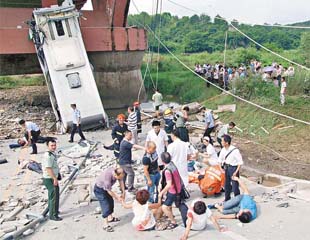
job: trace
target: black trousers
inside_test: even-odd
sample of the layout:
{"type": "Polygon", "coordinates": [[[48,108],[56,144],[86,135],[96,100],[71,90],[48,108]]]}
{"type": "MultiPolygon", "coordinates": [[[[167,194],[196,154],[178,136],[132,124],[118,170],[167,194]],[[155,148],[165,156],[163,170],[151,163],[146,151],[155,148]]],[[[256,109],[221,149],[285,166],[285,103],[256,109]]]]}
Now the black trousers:
{"type": "Polygon", "coordinates": [[[85,136],[83,134],[81,129],[81,125],[77,126],[77,124],[72,124],[72,127],[70,140],[73,141],[75,133],[76,133],[77,130],[78,132],[78,133],[83,141],[84,139],[85,141],[85,136]]]}
{"type": "MultiPolygon", "coordinates": [[[[30,136],[31,140],[32,152],[33,154],[37,154],[37,146],[36,144],[40,135],[41,131],[40,133],[40,130],[36,131],[31,131],[31,138],[30,136]]],[[[28,140],[29,139],[28,132],[25,133],[25,138],[28,140]]]]}
{"type": "Polygon", "coordinates": [[[210,127],[212,128],[207,128],[205,131],[204,135],[202,136],[208,136],[210,140],[210,142],[213,146],[213,141],[210,135],[211,133],[212,131],[213,133],[214,127],[210,127]]]}
{"type": "MultiPolygon", "coordinates": [[[[238,182],[231,179],[234,173],[238,167],[239,166],[231,166],[229,165],[225,167],[225,186],[224,184],[225,192],[225,201],[227,201],[231,199],[231,191],[235,192],[234,193],[234,196],[240,195],[239,184],[238,182]]],[[[236,176],[239,177],[239,171],[236,176]]]]}

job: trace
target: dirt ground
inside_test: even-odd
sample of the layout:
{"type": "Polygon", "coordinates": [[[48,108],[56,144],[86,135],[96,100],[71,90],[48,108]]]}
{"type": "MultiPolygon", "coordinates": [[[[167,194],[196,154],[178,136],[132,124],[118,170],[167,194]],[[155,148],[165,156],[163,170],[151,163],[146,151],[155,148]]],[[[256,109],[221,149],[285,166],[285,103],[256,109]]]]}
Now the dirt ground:
{"type": "MultiPolygon", "coordinates": [[[[295,133],[293,129],[284,130],[279,133],[270,135],[268,139],[260,140],[264,145],[254,143],[258,140],[253,139],[253,136],[245,136],[239,137],[238,131],[234,137],[233,142],[240,148],[247,167],[263,172],[274,173],[302,179],[310,180],[310,134],[309,136],[310,128],[305,126],[304,129],[295,133]]],[[[31,87],[24,87],[16,89],[0,90],[0,139],[5,139],[16,138],[22,135],[20,131],[20,127],[16,123],[16,118],[24,118],[36,122],[41,128],[44,135],[50,134],[55,131],[54,125],[55,119],[50,105],[49,98],[46,86],[33,86],[31,87]]],[[[253,174],[246,172],[247,176],[253,174]]]]}

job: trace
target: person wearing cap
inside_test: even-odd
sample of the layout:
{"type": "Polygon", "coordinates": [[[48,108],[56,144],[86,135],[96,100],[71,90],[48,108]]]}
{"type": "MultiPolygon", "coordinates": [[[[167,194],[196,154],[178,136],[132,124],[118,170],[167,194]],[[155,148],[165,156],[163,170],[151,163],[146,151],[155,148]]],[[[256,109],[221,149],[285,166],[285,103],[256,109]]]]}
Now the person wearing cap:
{"type": "Polygon", "coordinates": [[[240,180],[240,178],[235,176],[235,177],[231,178],[235,181],[238,182],[243,194],[236,196],[233,198],[220,204],[219,203],[209,206],[212,207],[217,208],[221,213],[223,213],[218,216],[216,216],[216,218],[221,219],[237,219],[241,222],[244,223],[248,223],[253,220],[257,217],[257,207],[256,203],[250,194],[248,189],[246,185],[240,180]]]}
{"type": "Polygon", "coordinates": [[[234,177],[239,177],[239,173],[240,169],[243,164],[243,160],[241,155],[239,149],[232,145],[231,144],[231,137],[228,135],[224,135],[222,138],[223,149],[222,147],[219,157],[219,160],[224,167],[225,171],[225,186],[224,184],[225,192],[225,201],[227,201],[231,199],[231,191],[233,191],[235,197],[239,195],[240,195],[239,185],[238,181],[234,180],[234,177]]]}
{"type": "Polygon", "coordinates": [[[125,135],[125,133],[128,129],[127,130],[127,126],[125,123],[125,115],[123,114],[119,114],[117,117],[117,121],[116,125],[113,126],[111,135],[113,140],[113,144],[110,146],[105,146],[104,144],[104,148],[108,150],[113,150],[114,152],[114,154],[117,159],[119,158],[120,150],[120,144],[123,139],[125,135]]]}
{"type": "Polygon", "coordinates": [[[202,140],[203,143],[206,147],[206,153],[204,153],[200,154],[204,157],[203,163],[204,162],[212,166],[219,165],[220,163],[217,153],[213,145],[211,144],[210,143],[210,138],[208,136],[204,136],[202,140]]]}
{"type": "Polygon", "coordinates": [[[77,130],[81,138],[81,140],[85,140],[85,137],[82,131],[81,126],[81,114],[79,110],[77,108],[76,104],[71,104],[71,108],[73,109],[72,121],[72,125],[70,138],[69,142],[72,143],[74,139],[74,136],[76,132],[77,130]]]}
{"type": "Polygon", "coordinates": [[[167,108],[164,112],[164,116],[163,116],[165,123],[165,127],[164,129],[168,137],[168,144],[172,143],[171,134],[174,128],[175,124],[174,119],[173,112],[171,108],[167,108]]]}
{"type": "Polygon", "coordinates": [[[24,136],[26,140],[26,142],[25,146],[28,146],[30,143],[32,147],[32,153],[30,154],[37,154],[37,146],[36,144],[40,135],[41,132],[39,127],[35,123],[21,119],[20,121],[19,119],[19,124],[23,127],[24,127],[26,131],[24,136]]]}
{"type": "Polygon", "coordinates": [[[141,112],[140,105],[139,101],[137,101],[133,103],[134,111],[136,112],[137,118],[137,134],[142,133],[142,127],[141,112]]]}

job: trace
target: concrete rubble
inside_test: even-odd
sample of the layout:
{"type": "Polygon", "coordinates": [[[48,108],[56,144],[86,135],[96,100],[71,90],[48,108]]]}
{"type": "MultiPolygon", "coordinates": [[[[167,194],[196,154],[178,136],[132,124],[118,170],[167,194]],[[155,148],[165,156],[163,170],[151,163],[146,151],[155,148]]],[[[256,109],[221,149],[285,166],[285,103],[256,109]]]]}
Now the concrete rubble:
{"type": "MultiPolygon", "coordinates": [[[[47,192],[44,186],[40,175],[35,174],[34,172],[32,176],[30,170],[25,170],[6,176],[5,181],[0,191],[5,193],[0,197],[0,238],[6,234],[11,233],[20,228],[28,224],[30,220],[25,216],[29,213],[40,213],[47,205],[47,192]]],[[[60,211],[64,213],[64,221],[81,226],[89,226],[90,218],[94,219],[98,218],[99,222],[101,210],[97,203],[93,203],[96,199],[93,192],[93,188],[96,178],[104,168],[117,165],[112,151],[103,150],[102,146],[98,145],[97,149],[92,154],[90,158],[86,160],[84,167],[79,170],[78,176],[66,190],[62,196],[60,211]]],[[[268,205],[273,206],[288,203],[288,210],[294,209],[294,205],[301,193],[300,188],[300,182],[290,179],[285,179],[278,182],[273,180],[276,184],[272,187],[264,186],[264,181],[270,180],[272,176],[259,176],[255,177],[249,177],[247,181],[253,190],[255,199],[259,205],[265,206],[268,205]]],[[[66,145],[67,140],[67,136],[60,136],[60,142],[64,144],[59,146],[59,161],[60,171],[63,179],[60,183],[60,189],[73,170],[79,163],[89,148],[88,143],[82,144],[66,145]]],[[[53,222],[49,222],[39,230],[35,229],[30,229],[24,232],[24,236],[31,235],[39,236],[38,239],[42,239],[49,234],[58,234],[59,231],[64,231],[62,225],[57,225],[53,222]]],[[[134,166],[135,172],[135,187],[140,188],[145,187],[145,180],[143,174],[143,167],[141,163],[143,151],[133,151],[133,160],[137,160],[134,166]]],[[[97,132],[86,132],[87,138],[93,140],[102,139],[107,144],[113,143],[109,131],[99,131],[97,132]]],[[[191,128],[191,141],[198,146],[204,129],[196,128],[191,128]]],[[[66,239],[89,239],[85,229],[81,228],[81,232],[77,230],[76,234],[66,239]]],[[[196,114],[191,116],[190,125],[203,128],[204,122],[195,120],[197,119],[196,114]]],[[[195,186],[191,186],[191,194],[195,197],[201,197],[199,192],[195,186]]],[[[127,192],[126,197],[126,201],[130,202],[135,196],[127,192]]],[[[115,184],[112,190],[121,193],[117,183],[115,184]]],[[[119,214],[125,212],[118,204],[116,208],[119,214]]],[[[122,217],[128,221],[127,227],[131,227],[130,220],[127,215],[122,217]]],[[[173,236],[179,236],[172,232],[169,239],[174,239],[173,236]]],[[[308,186],[305,182],[302,189],[306,191],[308,186]]],[[[218,201],[217,199],[206,199],[211,202],[218,201]]],[[[46,149],[40,145],[41,153],[46,149]]],[[[216,234],[211,232],[211,236],[215,239],[216,234]]],[[[139,138],[145,139],[145,132],[139,138]]],[[[247,229],[247,227],[239,224],[242,229],[247,229]]],[[[231,239],[233,238],[217,237],[220,239],[231,239]]],[[[280,207],[281,210],[286,210],[286,207],[280,207]]],[[[146,133],[147,127],[143,126],[146,133]]],[[[147,239],[147,234],[143,236],[147,239]]],[[[131,231],[126,228],[125,231],[131,231]]],[[[178,229],[179,232],[184,230],[178,229]]],[[[140,144],[144,144],[143,140],[140,144]]]]}

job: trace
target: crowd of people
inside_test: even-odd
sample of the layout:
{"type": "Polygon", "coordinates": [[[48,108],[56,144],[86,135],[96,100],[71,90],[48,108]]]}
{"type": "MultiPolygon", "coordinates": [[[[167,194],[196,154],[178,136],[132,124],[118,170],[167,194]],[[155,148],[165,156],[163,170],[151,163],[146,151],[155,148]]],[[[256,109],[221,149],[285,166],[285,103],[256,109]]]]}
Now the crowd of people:
{"type": "MultiPolygon", "coordinates": [[[[114,227],[110,224],[121,220],[114,215],[114,201],[119,201],[124,208],[133,210],[134,216],[132,223],[137,231],[174,229],[178,226],[172,206],[176,206],[180,213],[185,229],[180,239],[188,239],[191,230],[199,231],[205,229],[207,224],[207,219],[211,220],[216,228],[221,232],[227,230],[218,224],[218,218],[231,218],[238,219],[242,222],[247,223],[256,218],[256,204],[250,196],[247,187],[240,181],[239,174],[243,162],[241,154],[238,148],[232,145],[232,139],[228,131],[236,126],[233,122],[220,126],[216,136],[221,148],[218,153],[213,145],[215,141],[213,134],[216,127],[212,111],[202,108],[205,118],[205,131],[202,139],[203,147],[203,152],[199,153],[196,146],[190,142],[186,123],[189,117],[189,106],[184,106],[181,111],[170,108],[165,109],[162,117],[159,110],[160,104],[155,106],[156,116],[152,121],[152,128],[147,134],[144,145],[139,144],[139,128],[141,132],[141,112],[139,102],[135,102],[132,106],[128,107],[128,115],[119,114],[111,133],[113,144],[109,146],[104,145],[105,150],[113,150],[116,162],[115,166],[104,169],[97,178],[94,188],[94,193],[99,202],[103,219],[103,229],[108,232],[114,232],[114,227]],[[195,169],[199,154],[203,157],[203,162],[211,166],[217,166],[225,175],[225,183],[222,189],[225,193],[225,199],[221,202],[207,206],[202,199],[190,199],[190,195],[187,189],[190,182],[189,177],[195,169]],[[135,189],[135,171],[133,167],[132,151],[136,149],[144,150],[144,154],[141,160],[146,186],[142,189],[135,189]],[[134,194],[136,199],[132,202],[126,202],[126,193],[134,194]],[[111,189],[117,181],[119,185],[120,192],[111,189]],[[219,213],[214,215],[210,209],[217,208],[219,213]],[[239,186],[244,191],[240,196],[239,186]],[[235,194],[231,199],[231,192],[235,194]],[[164,128],[160,127],[165,123],[164,128]]],[[[48,191],[49,219],[56,221],[63,220],[59,215],[59,182],[61,178],[57,162],[55,139],[50,139],[46,142],[47,149],[42,161],[43,181],[48,191]]],[[[74,133],[78,130],[82,141],[85,137],[81,130],[81,116],[75,105],[72,105],[74,121],[70,141],[73,141],[74,133]]],[[[23,121],[27,132],[35,139],[39,131],[37,126],[23,121]]],[[[163,98],[157,89],[153,100],[158,104],[163,98]]],[[[30,137],[29,142],[35,144],[30,137]]]]}
{"type": "Polygon", "coordinates": [[[252,59],[249,65],[242,64],[238,67],[234,66],[226,66],[222,63],[217,62],[213,65],[208,63],[202,64],[196,63],[194,71],[196,73],[208,80],[207,87],[210,87],[210,82],[217,84],[222,88],[226,90],[232,89],[235,93],[235,84],[236,80],[241,79],[247,78],[251,75],[257,76],[261,76],[262,81],[267,82],[273,83],[277,87],[281,87],[280,94],[280,101],[281,105],[285,105],[285,97],[287,82],[287,78],[293,78],[295,74],[295,69],[293,65],[291,65],[288,67],[283,67],[281,63],[274,62],[269,66],[265,66],[263,67],[261,62],[256,60],[257,59],[252,59]]]}

